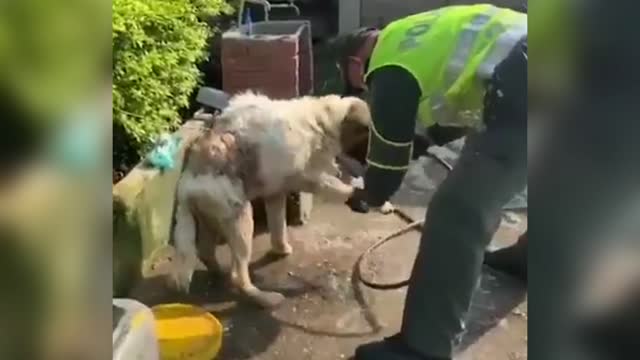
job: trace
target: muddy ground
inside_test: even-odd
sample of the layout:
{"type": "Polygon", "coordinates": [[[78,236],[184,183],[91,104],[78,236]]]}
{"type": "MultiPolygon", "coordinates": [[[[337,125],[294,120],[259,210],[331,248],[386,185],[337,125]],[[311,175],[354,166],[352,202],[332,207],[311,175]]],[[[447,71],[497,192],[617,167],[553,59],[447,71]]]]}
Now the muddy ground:
{"type": "MultiPolygon", "coordinates": [[[[170,301],[191,302],[205,306],[223,322],[225,330],[221,360],[277,359],[290,360],[329,360],[350,358],[359,344],[398,332],[406,290],[377,291],[366,288],[352,277],[354,261],[369,245],[403,226],[405,222],[394,215],[369,214],[365,215],[353,213],[344,205],[324,203],[316,199],[311,220],[307,225],[289,229],[294,254],[282,260],[268,257],[269,240],[266,234],[259,234],[255,240],[253,271],[256,284],[262,288],[283,291],[288,298],[281,307],[271,311],[259,309],[230,292],[224,278],[197,272],[189,297],[168,293],[164,287],[153,281],[140,285],[134,296],[150,305],[170,301]]],[[[466,335],[455,359],[494,360],[527,359],[527,306],[525,288],[507,276],[484,268],[480,289],[475,293],[466,335]]],[[[378,249],[364,264],[364,276],[385,282],[400,280],[408,277],[415,255],[420,233],[413,231],[378,249]]],[[[429,198],[437,185],[446,175],[444,168],[431,159],[423,158],[413,166],[395,202],[414,218],[423,217],[429,198]]],[[[491,246],[503,246],[514,242],[526,227],[526,214],[509,214],[505,219],[491,246]]],[[[223,266],[228,266],[228,252],[222,248],[218,257],[223,266]]]]}

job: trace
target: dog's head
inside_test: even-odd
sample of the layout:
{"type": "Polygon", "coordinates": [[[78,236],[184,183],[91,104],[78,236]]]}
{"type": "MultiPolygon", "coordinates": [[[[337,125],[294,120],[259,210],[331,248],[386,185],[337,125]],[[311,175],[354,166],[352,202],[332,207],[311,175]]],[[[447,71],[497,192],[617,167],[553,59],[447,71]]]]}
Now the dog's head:
{"type": "Polygon", "coordinates": [[[366,164],[366,158],[368,150],[369,140],[369,133],[372,120],[370,110],[368,104],[360,98],[354,97],[344,97],[342,100],[348,102],[348,108],[340,129],[340,141],[343,153],[356,160],[362,164],[366,164]]]}
{"type": "Polygon", "coordinates": [[[324,108],[324,114],[328,116],[319,117],[319,124],[324,130],[325,134],[330,135],[334,141],[338,143],[339,147],[338,152],[358,160],[361,164],[365,164],[368,147],[369,137],[369,130],[372,122],[370,109],[367,103],[363,100],[357,97],[348,96],[344,97],[336,95],[327,95],[319,99],[324,108]]]}
{"type": "Polygon", "coordinates": [[[371,124],[371,114],[368,104],[362,99],[355,97],[344,97],[340,99],[343,103],[344,108],[343,117],[339,129],[339,140],[342,152],[345,153],[359,161],[364,162],[366,155],[368,145],[369,131],[371,124]]]}

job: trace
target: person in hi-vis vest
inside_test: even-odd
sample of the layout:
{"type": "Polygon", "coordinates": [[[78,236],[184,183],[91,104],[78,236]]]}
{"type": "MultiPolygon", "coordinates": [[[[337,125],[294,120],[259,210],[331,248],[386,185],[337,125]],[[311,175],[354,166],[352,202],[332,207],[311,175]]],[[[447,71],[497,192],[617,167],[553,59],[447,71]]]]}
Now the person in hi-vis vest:
{"type": "MultiPolygon", "coordinates": [[[[402,327],[398,334],[379,342],[362,345],[356,351],[355,360],[449,359],[464,329],[464,319],[469,307],[472,294],[478,283],[486,248],[500,223],[502,208],[513,196],[526,188],[527,178],[527,14],[487,4],[446,7],[409,16],[390,23],[383,30],[363,29],[340,37],[336,42],[339,55],[338,63],[348,95],[364,95],[370,105],[373,117],[363,190],[357,191],[347,203],[353,211],[366,212],[370,206],[379,207],[397,191],[411,160],[416,136],[422,134],[427,139],[433,138],[434,129],[453,128],[469,129],[464,149],[456,165],[439,187],[430,201],[418,254],[413,269],[406,299],[402,327]]],[[[526,280],[526,233],[516,245],[490,256],[505,269],[526,280]]]]}

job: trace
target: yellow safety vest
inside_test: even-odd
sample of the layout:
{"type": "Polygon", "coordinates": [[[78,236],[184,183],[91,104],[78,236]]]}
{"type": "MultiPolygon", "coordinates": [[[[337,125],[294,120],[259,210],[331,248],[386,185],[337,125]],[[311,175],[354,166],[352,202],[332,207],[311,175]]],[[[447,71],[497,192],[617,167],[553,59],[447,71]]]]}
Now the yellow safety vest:
{"type": "Polygon", "coordinates": [[[376,70],[386,66],[399,66],[410,72],[416,79],[421,89],[421,97],[418,114],[422,126],[427,127],[436,123],[452,126],[479,126],[484,92],[483,80],[490,78],[496,65],[505,58],[516,43],[527,34],[527,15],[513,10],[501,8],[488,4],[451,6],[410,16],[390,23],[381,32],[371,57],[366,77],[376,70]]]}

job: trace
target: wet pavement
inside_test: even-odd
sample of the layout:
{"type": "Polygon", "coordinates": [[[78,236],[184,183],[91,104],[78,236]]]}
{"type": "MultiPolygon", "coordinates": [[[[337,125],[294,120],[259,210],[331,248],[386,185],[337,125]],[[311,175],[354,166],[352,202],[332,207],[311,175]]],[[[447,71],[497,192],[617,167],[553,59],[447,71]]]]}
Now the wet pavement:
{"type": "MultiPolygon", "coordinates": [[[[320,360],[349,359],[359,344],[398,332],[406,290],[377,291],[365,287],[352,277],[354,263],[359,255],[371,244],[405,225],[404,221],[393,215],[351,213],[345,205],[324,203],[316,199],[311,219],[307,225],[289,229],[294,254],[284,259],[271,259],[266,253],[269,248],[268,236],[263,233],[256,236],[252,270],[255,284],[261,288],[282,291],[288,298],[281,307],[270,311],[256,308],[230,291],[224,278],[201,272],[196,274],[190,295],[184,296],[169,293],[158,283],[152,281],[141,285],[133,294],[148,304],[172,301],[190,302],[203,305],[222,321],[225,329],[222,352],[218,358],[222,360],[277,359],[292,360],[315,359],[320,360]]],[[[474,297],[466,332],[456,360],[518,360],[527,358],[527,315],[526,292],[517,282],[505,275],[484,268],[481,285],[474,297]]],[[[404,235],[376,250],[363,264],[363,276],[383,282],[399,281],[408,278],[416,252],[420,233],[415,231],[404,235]]],[[[446,170],[433,159],[421,158],[409,173],[401,190],[395,198],[395,204],[417,219],[424,216],[429,198],[439,182],[446,176],[446,170]]],[[[515,242],[526,227],[526,215],[511,213],[506,217],[491,246],[500,247],[515,242]]],[[[217,256],[224,268],[229,266],[228,250],[222,248],[217,256]]],[[[451,152],[450,160],[455,161],[455,152],[451,152]]]]}

